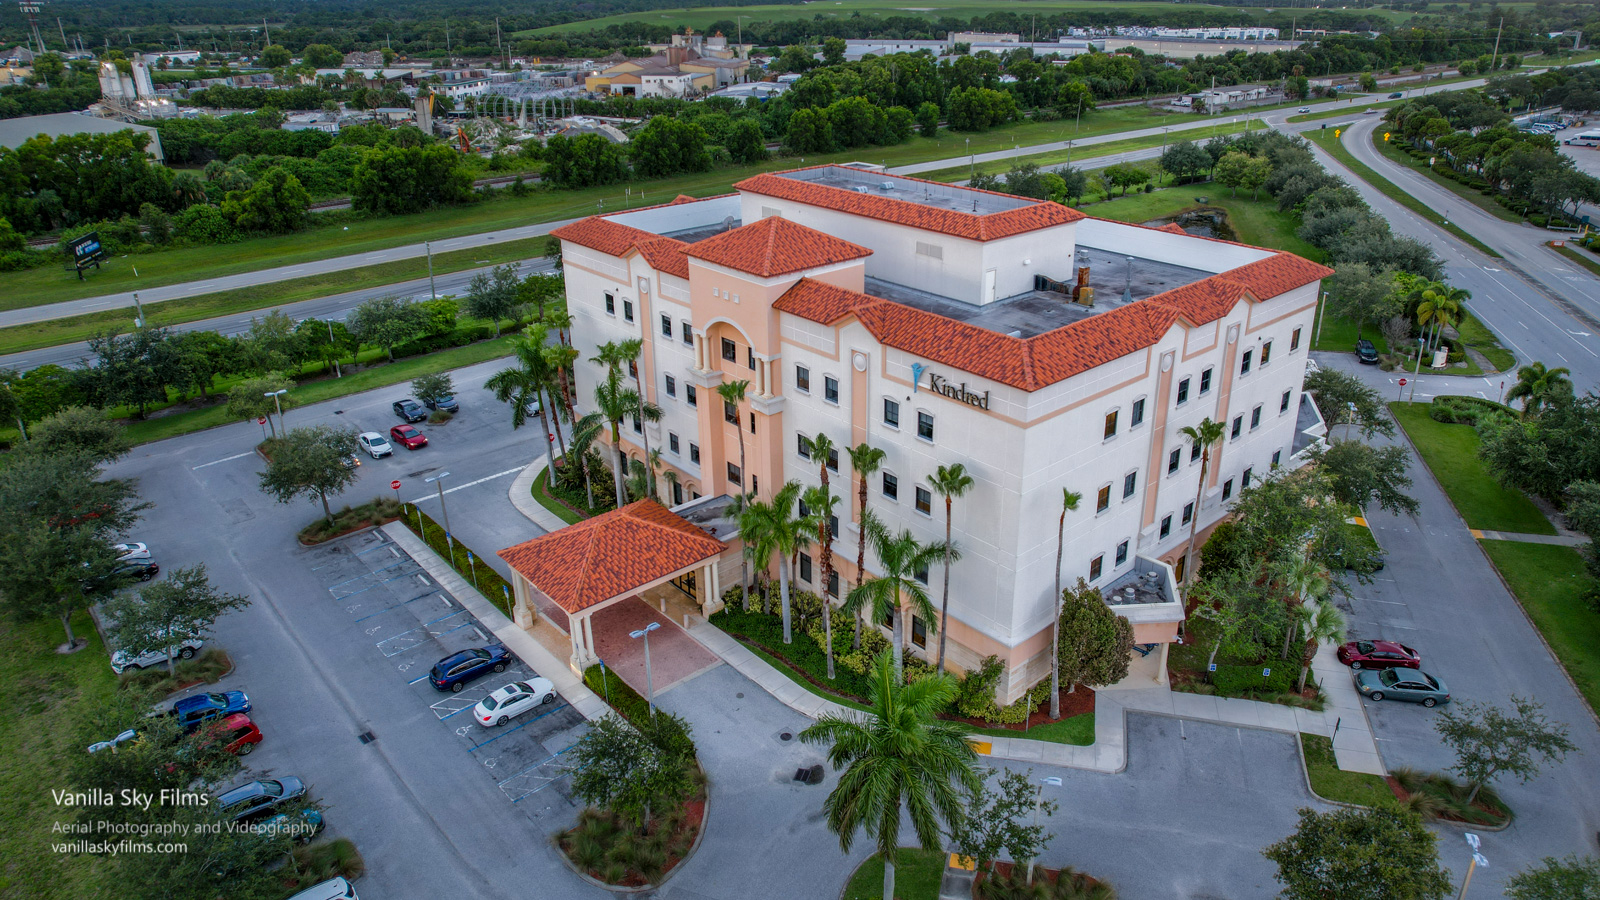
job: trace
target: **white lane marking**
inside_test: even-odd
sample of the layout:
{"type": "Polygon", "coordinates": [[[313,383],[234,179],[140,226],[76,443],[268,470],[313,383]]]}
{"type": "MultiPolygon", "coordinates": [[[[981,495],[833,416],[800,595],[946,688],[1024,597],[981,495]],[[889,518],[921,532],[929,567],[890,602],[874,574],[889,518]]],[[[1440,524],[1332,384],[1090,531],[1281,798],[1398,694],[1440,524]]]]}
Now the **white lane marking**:
{"type": "MultiPolygon", "coordinates": [[[[447,494],[475,486],[482,483],[520,472],[525,466],[518,467],[488,476],[454,487],[444,490],[443,494],[447,494]]],[[[438,498],[440,494],[436,491],[408,502],[414,505],[427,500],[438,498]]]]}
{"type": "Polygon", "coordinates": [[[228,457],[192,467],[192,471],[244,457],[254,455],[255,451],[248,451],[243,453],[238,454],[228,457]]]}

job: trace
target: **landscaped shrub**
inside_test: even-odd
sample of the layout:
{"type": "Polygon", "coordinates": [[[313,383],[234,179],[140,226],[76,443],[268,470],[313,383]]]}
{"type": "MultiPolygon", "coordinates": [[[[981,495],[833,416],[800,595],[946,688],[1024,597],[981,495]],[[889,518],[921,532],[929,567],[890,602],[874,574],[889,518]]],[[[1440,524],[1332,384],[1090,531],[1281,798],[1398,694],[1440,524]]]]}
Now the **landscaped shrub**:
{"type": "Polygon", "coordinates": [[[1296,672],[1290,660],[1277,665],[1250,666],[1238,665],[1217,665],[1216,671],[1210,674],[1218,695],[1235,696],[1248,692],[1287,693],[1291,691],[1296,672]],[[1263,675],[1264,670],[1271,674],[1263,675]]]}
{"type": "Polygon", "coordinates": [[[429,547],[478,589],[487,599],[508,616],[512,615],[510,585],[478,555],[474,553],[458,539],[454,539],[454,552],[450,548],[443,527],[413,505],[405,504],[400,519],[411,530],[420,536],[429,547]]]}
{"type": "Polygon", "coordinates": [[[1482,417],[1495,413],[1516,414],[1510,407],[1483,398],[1457,395],[1442,395],[1434,398],[1430,404],[1429,416],[1436,421],[1447,424],[1461,424],[1476,425],[1482,417]]]}

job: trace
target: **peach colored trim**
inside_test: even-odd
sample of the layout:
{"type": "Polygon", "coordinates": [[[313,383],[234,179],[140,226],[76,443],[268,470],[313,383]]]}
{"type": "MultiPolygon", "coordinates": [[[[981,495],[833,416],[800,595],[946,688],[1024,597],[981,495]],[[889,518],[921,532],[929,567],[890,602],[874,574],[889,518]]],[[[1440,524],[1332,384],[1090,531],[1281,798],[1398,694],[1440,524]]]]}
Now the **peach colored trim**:
{"type": "MultiPolygon", "coordinates": [[[[849,447],[858,446],[867,439],[867,418],[870,407],[870,386],[868,376],[871,370],[871,355],[866,351],[852,348],[847,353],[841,345],[840,356],[843,360],[843,371],[848,372],[851,380],[851,407],[850,411],[851,425],[851,440],[849,447]],[[852,364],[855,352],[860,352],[867,356],[868,364],[865,371],[858,372],[852,364]]],[[[852,467],[850,481],[853,494],[851,499],[858,499],[861,481],[852,467]]],[[[859,503],[856,503],[851,518],[860,527],[859,503]]],[[[848,448],[841,448],[841,469],[848,462],[848,448]]],[[[879,356],[887,355],[880,351],[879,356]]]]}
{"type": "MultiPolygon", "coordinates": [[[[1208,487],[1215,488],[1218,483],[1224,449],[1230,440],[1231,426],[1229,421],[1231,390],[1237,368],[1241,341],[1236,338],[1231,346],[1227,343],[1227,323],[1223,321],[1224,330],[1220,337],[1222,345],[1222,379],[1217,391],[1216,412],[1217,420],[1223,424],[1224,430],[1222,438],[1211,449],[1211,456],[1208,473],[1208,487]]],[[[1201,513],[1197,508],[1196,515],[1201,513]]]]}
{"type": "MultiPolygon", "coordinates": [[[[1244,333],[1251,334],[1277,323],[1310,310],[1314,310],[1317,304],[1314,302],[1300,308],[1288,311],[1274,318],[1253,326],[1245,327],[1244,333]]],[[[1254,308],[1247,312],[1246,322],[1253,318],[1254,308]]]]}
{"type": "MultiPolygon", "coordinates": [[[[604,273],[575,262],[570,261],[563,259],[563,267],[578,269],[596,276],[603,279],[607,279],[615,281],[615,276],[608,273],[604,273]]],[[[609,257],[615,259],[620,263],[626,265],[626,260],[616,257],[609,257]]],[[[625,286],[627,282],[616,282],[625,286]]]]}
{"type": "Polygon", "coordinates": [[[1156,407],[1151,421],[1152,435],[1148,466],[1144,480],[1145,507],[1142,519],[1142,527],[1147,527],[1154,523],[1159,492],[1151,487],[1159,484],[1161,457],[1166,448],[1163,441],[1169,408],[1168,396],[1176,363],[1174,350],[1162,355],[1164,359],[1173,361],[1171,367],[1159,374],[1155,398],[1156,407]]]}
{"type": "MultiPolygon", "coordinates": [[[[1226,323],[1226,316],[1213,323],[1215,327],[1215,340],[1209,345],[1203,349],[1198,349],[1191,353],[1187,352],[1189,347],[1196,343],[1187,339],[1201,331],[1204,326],[1196,327],[1189,330],[1184,343],[1185,353],[1181,358],[1181,362],[1187,362],[1204,354],[1215,351],[1222,342],[1224,337],[1223,329],[1226,323]]],[[[1231,310],[1228,315],[1232,314],[1231,310]]]]}

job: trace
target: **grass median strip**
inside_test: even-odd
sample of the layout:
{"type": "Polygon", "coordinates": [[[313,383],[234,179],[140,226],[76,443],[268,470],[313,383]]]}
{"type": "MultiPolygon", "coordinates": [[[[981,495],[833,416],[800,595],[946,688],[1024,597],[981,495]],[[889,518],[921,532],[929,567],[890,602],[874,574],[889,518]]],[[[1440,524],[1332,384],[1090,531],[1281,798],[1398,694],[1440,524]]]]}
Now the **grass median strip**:
{"type": "Polygon", "coordinates": [[[1442,215],[1418,199],[1405,192],[1371,168],[1355,158],[1334,135],[1334,130],[1320,130],[1306,134],[1310,140],[1320,146],[1357,176],[1388,197],[1424,219],[1443,228],[1451,234],[1492,258],[1502,258],[1501,255],[1456,225],[1445,221],[1442,215]]]}
{"type": "Polygon", "coordinates": [[[1331,739],[1324,736],[1301,733],[1299,737],[1308,776],[1312,789],[1318,796],[1333,801],[1371,807],[1396,803],[1396,798],[1385,780],[1379,776],[1366,773],[1342,771],[1338,767],[1331,739]]]}
{"type": "Polygon", "coordinates": [[[1595,275],[1600,276],[1600,263],[1594,255],[1568,245],[1558,246],[1549,244],[1552,250],[1585,268],[1595,275]]]}
{"type": "Polygon", "coordinates": [[[1573,547],[1505,541],[1484,540],[1481,544],[1507,584],[1571,678],[1592,710],[1600,711],[1600,614],[1587,599],[1590,583],[1581,554],[1573,547]]]}
{"type": "Polygon", "coordinates": [[[1429,404],[1392,402],[1389,408],[1469,528],[1516,533],[1554,535],[1556,530],[1540,510],[1523,493],[1501,486],[1485,469],[1478,455],[1479,439],[1473,426],[1439,423],[1429,416],[1429,404]]]}
{"type": "Polygon", "coordinates": [[[930,172],[921,173],[915,177],[947,182],[968,180],[974,172],[992,175],[1005,173],[1018,163],[1030,163],[1042,168],[1076,161],[1081,168],[1096,168],[1083,163],[1108,156],[1159,147],[1182,140],[1209,140],[1212,136],[1241,134],[1245,129],[1231,125],[1225,128],[1183,132],[1173,135],[1149,135],[1117,141],[1089,145],[1069,151],[1064,149],[1026,155],[1019,151],[1016,156],[975,165],[957,166],[930,172]]]}

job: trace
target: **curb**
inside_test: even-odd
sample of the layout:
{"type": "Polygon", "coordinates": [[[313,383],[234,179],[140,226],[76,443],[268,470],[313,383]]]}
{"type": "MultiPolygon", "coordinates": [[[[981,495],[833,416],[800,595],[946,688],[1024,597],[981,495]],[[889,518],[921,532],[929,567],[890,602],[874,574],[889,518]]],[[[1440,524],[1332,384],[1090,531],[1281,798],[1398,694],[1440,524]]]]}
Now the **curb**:
{"type": "MultiPolygon", "coordinates": [[[[706,780],[706,800],[700,827],[691,846],[675,866],[664,874],[659,882],[633,887],[611,885],[594,878],[576,867],[559,845],[559,834],[551,839],[553,849],[565,867],[582,880],[594,886],[613,893],[625,895],[641,894],[647,892],[658,890],[684,868],[695,855],[705,839],[711,814],[710,779],[707,773],[706,780]]],[[[696,764],[702,773],[706,775],[697,758],[696,764]]]]}

